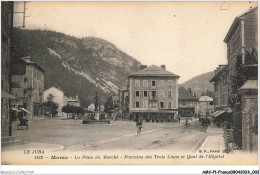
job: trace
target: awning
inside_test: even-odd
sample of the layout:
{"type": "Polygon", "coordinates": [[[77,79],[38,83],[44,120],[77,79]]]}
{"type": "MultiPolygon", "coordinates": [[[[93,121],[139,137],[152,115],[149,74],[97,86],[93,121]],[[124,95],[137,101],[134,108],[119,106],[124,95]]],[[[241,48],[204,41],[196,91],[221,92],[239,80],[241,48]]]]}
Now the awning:
{"type": "Polygon", "coordinates": [[[232,113],[233,111],[231,109],[226,112],[228,113],[232,113]]]}
{"type": "Polygon", "coordinates": [[[218,110],[216,111],[210,115],[214,116],[213,117],[220,111],[218,110]]]}
{"type": "Polygon", "coordinates": [[[21,110],[27,113],[31,113],[29,111],[23,108],[18,108],[21,110]]]}
{"type": "Polygon", "coordinates": [[[1,98],[13,99],[17,98],[7,92],[3,90],[1,90],[1,98]]]}
{"type": "Polygon", "coordinates": [[[151,110],[130,110],[131,113],[162,113],[160,114],[165,113],[175,113],[178,111],[176,110],[170,110],[172,111],[168,110],[160,110],[162,111],[155,110],[157,111],[153,110],[155,111],[151,110]]]}
{"type": "Polygon", "coordinates": [[[22,111],[16,108],[12,108],[12,110],[17,112],[21,112],[22,111]]]}
{"type": "Polygon", "coordinates": [[[227,111],[219,110],[221,111],[217,111],[211,115],[213,116],[211,117],[217,117],[221,115],[227,111]]]}

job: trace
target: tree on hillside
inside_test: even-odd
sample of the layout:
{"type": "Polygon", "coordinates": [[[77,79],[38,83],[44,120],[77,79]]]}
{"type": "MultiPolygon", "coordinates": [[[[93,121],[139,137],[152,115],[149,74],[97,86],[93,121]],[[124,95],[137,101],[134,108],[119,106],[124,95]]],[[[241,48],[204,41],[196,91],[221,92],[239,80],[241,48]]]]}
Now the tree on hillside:
{"type": "Polygon", "coordinates": [[[58,113],[58,109],[59,105],[57,103],[53,102],[54,95],[53,94],[49,94],[47,98],[47,101],[43,103],[45,106],[49,108],[49,113],[50,111],[51,117],[52,117],[56,116],[58,113]]]}

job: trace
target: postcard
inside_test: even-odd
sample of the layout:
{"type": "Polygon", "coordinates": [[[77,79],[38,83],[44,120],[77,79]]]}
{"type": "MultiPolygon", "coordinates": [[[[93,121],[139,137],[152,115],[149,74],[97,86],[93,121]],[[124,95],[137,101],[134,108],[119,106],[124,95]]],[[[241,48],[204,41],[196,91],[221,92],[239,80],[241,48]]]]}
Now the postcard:
{"type": "MultiPolygon", "coordinates": [[[[62,1],[56,2],[24,1],[1,1],[1,27],[2,31],[1,50],[1,161],[2,165],[258,165],[258,5],[257,1],[223,2],[175,2],[78,2],[62,1]]],[[[255,170],[252,174],[257,174],[260,170],[255,170]]]]}

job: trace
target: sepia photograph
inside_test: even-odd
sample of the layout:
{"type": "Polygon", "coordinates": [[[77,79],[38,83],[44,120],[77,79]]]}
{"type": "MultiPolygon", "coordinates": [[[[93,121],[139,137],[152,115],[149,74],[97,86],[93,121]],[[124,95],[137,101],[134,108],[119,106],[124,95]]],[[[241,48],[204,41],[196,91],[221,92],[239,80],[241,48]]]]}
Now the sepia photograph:
{"type": "MultiPolygon", "coordinates": [[[[258,165],[258,1],[187,1],[143,2],[123,1],[115,2],[83,1],[79,2],[65,1],[1,1],[1,165],[8,165],[258,165]]],[[[258,174],[259,170],[244,170],[252,174],[258,174]]],[[[231,174],[233,172],[221,171],[217,173],[231,174]]]]}

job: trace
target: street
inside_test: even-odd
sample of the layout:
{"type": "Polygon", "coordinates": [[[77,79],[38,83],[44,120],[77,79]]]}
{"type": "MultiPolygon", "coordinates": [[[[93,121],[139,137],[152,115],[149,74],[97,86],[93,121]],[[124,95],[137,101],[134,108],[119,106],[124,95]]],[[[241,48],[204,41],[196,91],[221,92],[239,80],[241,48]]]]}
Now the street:
{"type": "Polygon", "coordinates": [[[140,135],[136,135],[136,124],[132,121],[114,121],[112,120],[110,124],[82,124],[82,120],[70,120],[55,118],[51,119],[47,118],[48,119],[34,119],[29,121],[29,130],[17,130],[14,124],[13,128],[14,136],[19,139],[24,140],[25,143],[32,143],[30,142],[38,143],[62,145],[66,151],[98,150],[145,150],[158,149],[173,150],[194,151],[198,150],[203,142],[210,133],[205,132],[207,128],[199,123],[198,119],[191,121],[191,127],[185,127],[185,120],[181,120],[181,123],[169,122],[160,123],[147,122],[143,121],[143,127],[140,135]]]}

